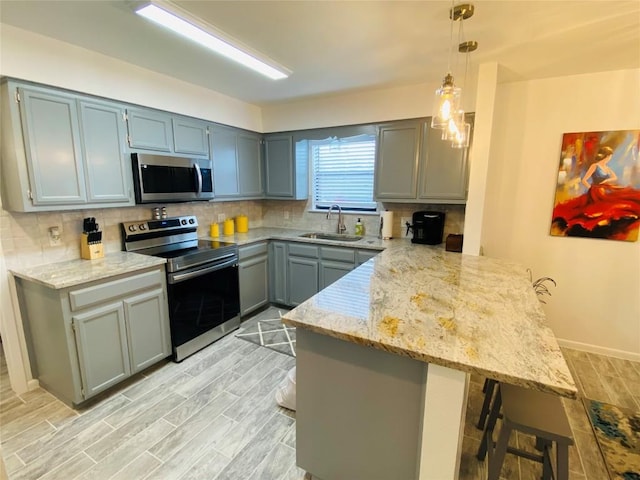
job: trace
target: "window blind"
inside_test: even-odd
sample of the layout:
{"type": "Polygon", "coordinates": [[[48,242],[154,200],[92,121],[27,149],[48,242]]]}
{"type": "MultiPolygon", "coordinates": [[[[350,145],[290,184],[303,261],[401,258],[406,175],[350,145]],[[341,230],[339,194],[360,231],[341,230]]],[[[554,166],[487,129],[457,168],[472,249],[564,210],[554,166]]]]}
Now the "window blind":
{"type": "Polygon", "coordinates": [[[373,196],[375,152],[376,147],[374,135],[360,135],[355,137],[338,139],[334,138],[326,140],[310,142],[310,152],[313,168],[313,185],[314,207],[319,209],[328,208],[334,204],[338,204],[345,210],[376,211],[376,205],[373,196]]]}

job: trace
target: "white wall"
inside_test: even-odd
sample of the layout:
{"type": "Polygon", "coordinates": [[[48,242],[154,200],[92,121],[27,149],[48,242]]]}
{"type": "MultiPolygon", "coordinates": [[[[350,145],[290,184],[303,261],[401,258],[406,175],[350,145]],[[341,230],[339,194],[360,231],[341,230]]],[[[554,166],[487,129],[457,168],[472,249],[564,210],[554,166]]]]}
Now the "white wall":
{"type": "Polygon", "coordinates": [[[22,79],[169,111],[256,131],[262,131],[261,111],[259,107],[183,81],[150,71],[122,61],[63,42],[0,23],[0,75],[22,79]]]}
{"type": "MultiPolygon", "coordinates": [[[[437,82],[371,90],[355,93],[327,96],[300,101],[263,106],[263,126],[265,132],[273,132],[339,125],[350,125],[383,121],[431,116],[435,90],[441,85],[437,82]]],[[[475,104],[475,78],[469,78],[466,83],[468,87],[463,88],[463,108],[471,113],[475,104]]]]}
{"type": "Polygon", "coordinates": [[[583,349],[631,358],[640,359],[640,242],[630,242],[549,236],[562,134],[568,132],[640,129],[640,69],[635,69],[513,83],[499,85],[495,108],[482,238],[485,255],[514,259],[531,268],[534,277],[549,276],[558,282],[544,307],[551,326],[557,337],[566,344],[583,349]]]}

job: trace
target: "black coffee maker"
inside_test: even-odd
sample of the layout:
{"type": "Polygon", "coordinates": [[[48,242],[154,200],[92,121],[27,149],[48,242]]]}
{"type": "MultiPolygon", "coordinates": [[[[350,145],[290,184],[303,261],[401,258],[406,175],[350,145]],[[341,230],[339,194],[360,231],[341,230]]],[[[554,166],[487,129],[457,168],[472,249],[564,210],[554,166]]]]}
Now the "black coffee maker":
{"type": "Polygon", "coordinates": [[[407,236],[410,229],[413,232],[412,243],[435,245],[441,244],[443,240],[443,235],[445,219],[445,213],[434,211],[419,211],[413,213],[411,225],[407,223],[407,236]]]}

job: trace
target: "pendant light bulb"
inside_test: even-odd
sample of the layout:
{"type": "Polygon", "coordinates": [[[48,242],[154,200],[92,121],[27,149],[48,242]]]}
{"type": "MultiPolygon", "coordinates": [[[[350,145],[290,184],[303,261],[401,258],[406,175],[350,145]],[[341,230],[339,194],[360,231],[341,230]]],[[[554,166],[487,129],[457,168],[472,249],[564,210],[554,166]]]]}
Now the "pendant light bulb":
{"type": "Polygon", "coordinates": [[[452,74],[448,73],[444,79],[442,86],[435,91],[435,99],[434,108],[432,116],[431,127],[438,129],[446,129],[449,120],[459,109],[461,94],[461,89],[454,85],[452,74]]]}

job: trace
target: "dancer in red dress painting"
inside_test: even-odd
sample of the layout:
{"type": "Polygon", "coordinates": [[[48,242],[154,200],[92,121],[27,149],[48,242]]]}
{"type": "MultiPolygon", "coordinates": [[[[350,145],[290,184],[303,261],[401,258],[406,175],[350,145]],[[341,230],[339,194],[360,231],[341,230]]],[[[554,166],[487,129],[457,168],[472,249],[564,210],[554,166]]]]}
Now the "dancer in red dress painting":
{"type": "Polygon", "coordinates": [[[583,186],[589,189],[586,193],[558,204],[554,207],[552,228],[564,235],[597,238],[603,238],[633,241],[637,239],[640,222],[640,190],[627,186],[617,185],[618,177],[609,165],[614,150],[607,146],[601,146],[598,151],[593,162],[588,168],[580,181],[583,186]]]}

